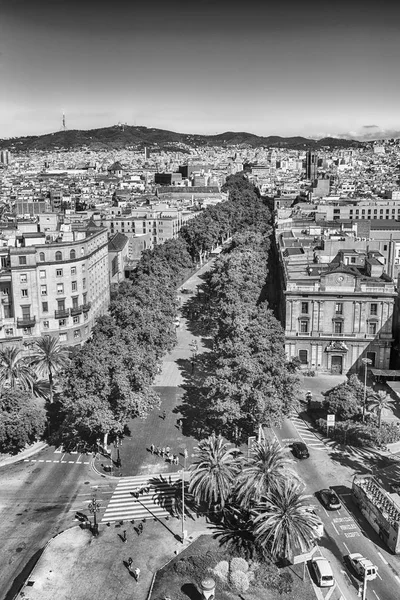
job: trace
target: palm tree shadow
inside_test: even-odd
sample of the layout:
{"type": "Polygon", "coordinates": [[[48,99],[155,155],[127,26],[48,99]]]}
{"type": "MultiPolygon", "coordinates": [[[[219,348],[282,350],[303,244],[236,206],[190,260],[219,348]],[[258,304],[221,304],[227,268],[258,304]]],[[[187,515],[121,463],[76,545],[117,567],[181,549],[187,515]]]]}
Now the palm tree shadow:
{"type": "MultiPolygon", "coordinates": [[[[154,493],[152,497],[153,502],[168,511],[173,517],[180,518],[182,517],[183,510],[182,495],[182,480],[174,481],[170,477],[161,475],[149,480],[149,485],[154,489],[154,493]]],[[[193,520],[195,519],[196,509],[196,505],[192,496],[188,491],[187,487],[188,487],[186,482],[184,485],[185,494],[184,492],[185,500],[184,511],[185,517],[188,517],[193,520]]]]}

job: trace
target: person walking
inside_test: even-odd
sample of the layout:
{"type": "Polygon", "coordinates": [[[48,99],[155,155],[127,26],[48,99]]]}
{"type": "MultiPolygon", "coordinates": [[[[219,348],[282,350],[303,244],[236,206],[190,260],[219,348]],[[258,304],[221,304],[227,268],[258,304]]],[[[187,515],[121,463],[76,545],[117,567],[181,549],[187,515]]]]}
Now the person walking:
{"type": "Polygon", "coordinates": [[[161,456],[164,457],[165,453],[165,447],[163,447],[161,451],[161,456]]]}
{"type": "Polygon", "coordinates": [[[137,567],[134,571],[134,576],[137,583],[139,581],[140,573],[140,569],[137,567]]]}
{"type": "Polygon", "coordinates": [[[154,455],[155,448],[154,444],[151,444],[150,450],[152,455],[153,453],[154,455]]]}
{"type": "Polygon", "coordinates": [[[133,563],[133,559],[130,557],[129,557],[127,562],[128,566],[128,570],[131,571],[132,563],[133,563]]]}
{"type": "Polygon", "coordinates": [[[126,543],[127,541],[127,534],[126,530],[123,530],[123,542],[126,543]]]}
{"type": "Polygon", "coordinates": [[[139,533],[139,535],[143,533],[143,523],[139,523],[138,527],[139,533]]]}
{"type": "Polygon", "coordinates": [[[164,410],[162,414],[162,417],[164,421],[166,417],[166,410],[164,410]]]}

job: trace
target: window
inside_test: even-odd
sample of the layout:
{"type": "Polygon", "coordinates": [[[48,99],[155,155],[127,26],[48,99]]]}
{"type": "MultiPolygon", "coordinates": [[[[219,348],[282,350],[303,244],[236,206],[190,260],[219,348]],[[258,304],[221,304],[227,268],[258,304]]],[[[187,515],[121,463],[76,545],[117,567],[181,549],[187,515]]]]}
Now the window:
{"type": "Polygon", "coordinates": [[[84,247],[81,247],[81,256],[83,256],[85,252],[84,247]]]}
{"type": "Polygon", "coordinates": [[[113,258],[112,263],[112,276],[114,276],[117,272],[118,274],[118,258],[117,256],[113,258]]]}
{"type": "Polygon", "coordinates": [[[43,321],[43,327],[44,329],[48,329],[49,327],[49,322],[50,321],[47,320],[43,321]]]}
{"type": "Polygon", "coordinates": [[[10,288],[6,287],[4,289],[3,287],[2,294],[3,295],[7,295],[8,297],[9,293],[9,289],[10,288]]]}
{"type": "Polygon", "coordinates": [[[57,286],[57,294],[63,294],[64,292],[64,287],[63,283],[58,283],[57,286]]]}
{"type": "Polygon", "coordinates": [[[383,246],[383,250],[386,251],[387,251],[388,246],[386,244],[383,246]]]}
{"type": "Polygon", "coordinates": [[[60,342],[64,342],[67,341],[67,334],[65,333],[60,333],[59,336],[59,340],[60,342]]]}
{"type": "Polygon", "coordinates": [[[308,302],[301,302],[301,313],[304,314],[308,314],[309,304],[308,302]]]}
{"type": "Polygon", "coordinates": [[[73,293],[75,291],[77,291],[77,281],[72,281],[72,289],[73,293]]]}
{"type": "Polygon", "coordinates": [[[81,333],[79,329],[78,330],[74,330],[74,338],[76,339],[81,337],[81,333]]]}
{"type": "Polygon", "coordinates": [[[45,254],[44,252],[40,252],[39,255],[39,260],[40,262],[44,262],[45,260],[45,254]]]}
{"type": "Polygon", "coordinates": [[[71,275],[76,275],[76,267],[71,267],[71,275]]]}
{"type": "Polygon", "coordinates": [[[343,303],[335,303],[335,314],[338,315],[342,315],[343,313],[343,303]]]}
{"type": "Polygon", "coordinates": [[[48,312],[48,302],[42,302],[42,311],[44,312],[48,312]]]}
{"type": "Polygon", "coordinates": [[[377,316],[378,312],[378,304],[376,303],[371,303],[370,308],[370,314],[374,316],[377,316]]]}
{"type": "Polygon", "coordinates": [[[86,278],[83,278],[82,281],[82,285],[85,290],[86,287],[86,278]]]}
{"type": "Polygon", "coordinates": [[[86,269],[86,265],[84,264],[82,264],[82,273],[85,273],[86,269]]]}
{"type": "Polygon", "coordinates": [[[60,311],[65,311],[65,301],[64,299],[62,300],[57,300],[57,310],[60,311]]]}
{"type": "Polygon", "coordinates": [[[300,332],[303,333],[308,333],[308,327],[309,325],[308,320],[301,320],[300,323],[300,332]]]}
{"type": "Polygon", "coordinates": [[[62,253],[59,251],[57,251],[55,255],[55,260],[58,261],[62,261],[62,253]]]}
{"type": "Polygon", "coordinates": [[[14,335],[13,328],[11,327],[6,327],[5,330],[5,335],[8,337],[10,337],[14,335]]]}
{"type": "Polygon", "coordinates": [[[334,333],[337,334],[341,334],[343,329],[343,323],[340,321],[335,321],[334,324],[334,333]]]}
{"type": "Polygon", "coordinates": [[[62,277],[63,275],[63,269],[56,269],[56,276],[58,277],[62,277]]]}
{"type": "Polygon", "coordinates": [[[356,257],[350,257],[350,261],[352,264],[356,263],[356,257]]]}
{"type": "Polygon", "coordinates": [[[41,293],[42,297],[43,295],[47,295],[47,285],[41,285],[41,293]]]}
{"type": "Polygon", "coordinates": [[[32,335],[32,328],[30,327],[24,327],[23,330],[23,334],[26,335],[32,335]]]}
{"type": "Polygon", "coordinates": [[[302,364],[308,364],[308,351],[306,350],[299,350],[299,359],[302,364]]]}
{"type": "Polygon", "coordinates": [[[59,327],[65,327],[66,325],[66,319],[60,319],[59,322],[59,327]]]}
{"type": "Polygon", "coordinates": [[[75,259],[76,257],[76,252],[73,248],[70,252],[70,259],[75,259]]]}
{"type": "Polygon", "coordinates": [[[72,307],[74,308],[78,308],[79,304],[78,303],[78,296],[72,298],[72,307]]]}
{"type": "Polygon", "coordinates": [[[20,283],[27,283],[27,274],[21,274],[20,277],[20,283]]]}
{"type": "Polygon", "coordinates": [[[26,265],[27,263],[27,261],[26,256],[19,256],[19,265],[26,265]]]}
{"type": "Polygon", "coordinates": [[[28,297],[28,289],[21,289],[21,296],[24,297],[28,297]]]}
{"type": "Polygon", "coordinates": [[[76,316],[74,316],[73,319],[73,324],[79,324],[80,320],[80,316],[78,315],[76,316]]]}
{"type": "Polygon", "coordinates": [[[377,324],[374,322],[369,322],[368,325],[368,333],[372,335],[375,335],[377,330],[377,324]]]}
{"type": "Polygon", "coordinates": [[[39,274],[40,279],[45,279],[46,277],[46,272],[45,270],[41,270],[40,269],[39,274]]]}

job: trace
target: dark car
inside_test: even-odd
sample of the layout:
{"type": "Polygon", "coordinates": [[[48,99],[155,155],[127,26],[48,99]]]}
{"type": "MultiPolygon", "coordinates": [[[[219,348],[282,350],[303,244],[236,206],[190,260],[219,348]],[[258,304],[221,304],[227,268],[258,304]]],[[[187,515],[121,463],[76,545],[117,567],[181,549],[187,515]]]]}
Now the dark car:
{"type": "Polygon", "coordinates": [[[336,493],[331,489],[322,489],[318,494],[319,498],[321,502],[327,509],[332,510],[337,510],[341,508],[341,503],[336,493]]]}
{"type": "Polygon", "coordinates": [[[294,455],[298,458],[308,458],[309,456],[309,452],[307,447],[305,443],[303,442],[294,442],[292,446],[292,451],[294,455]]]}

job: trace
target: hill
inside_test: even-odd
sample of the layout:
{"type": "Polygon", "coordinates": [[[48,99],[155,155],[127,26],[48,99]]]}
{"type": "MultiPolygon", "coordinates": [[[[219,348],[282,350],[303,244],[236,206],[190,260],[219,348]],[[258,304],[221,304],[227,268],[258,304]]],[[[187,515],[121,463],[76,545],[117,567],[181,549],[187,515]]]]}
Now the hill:
{"type": "Polygon", "coordinates": [[[366,144],[353,140],[326,138],[319,140],[315,140],[302,137],[292,137],[286,138],[278,136],[263,137],[244,132],[227,132],[215,135],[184,134],[160,129],[137,126],[117,126],[88,130],[74,130],[60,131],[39,136],[30,136],[0,140],[0,149],[5,148],[15,151],[64,149],[68,150],[86,148],[91,150],[122,149],[126,148],[141,149],[145,146],[167,150],[176,150],[188,151],[195,146],[220,146],[277,147],[297,149],[311,148],[316,149],[324,147],[360,147],[366,144]]]}

